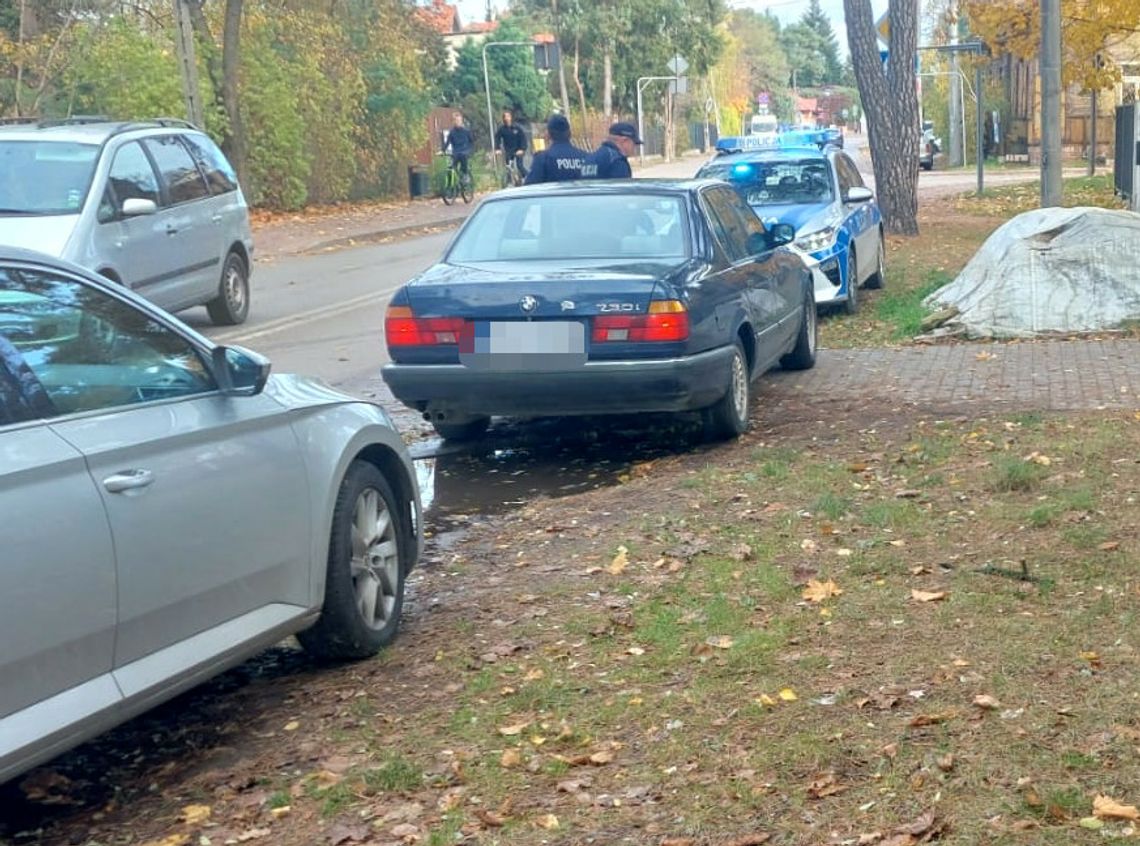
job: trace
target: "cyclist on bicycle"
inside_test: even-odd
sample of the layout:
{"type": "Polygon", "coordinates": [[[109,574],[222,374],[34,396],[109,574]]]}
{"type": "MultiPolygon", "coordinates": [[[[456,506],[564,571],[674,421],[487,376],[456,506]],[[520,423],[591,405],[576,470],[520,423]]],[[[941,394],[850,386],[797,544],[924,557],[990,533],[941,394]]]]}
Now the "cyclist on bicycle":
{"type": "Polygon", "coordinates": [[[468,160],[474,149],[474,138],[472,132],[464,126],[462,113],[456,112],[453,117],[453,127],[448,131],[443,150],[446,154],[450,150],[452,167],[456,169],[459,174],[470,176],[469,164],[468,160]]]}
{"type": "Polygon", "coordinates": [[[502,150],[504,157],[504,164],[510,169],[512,162],[518,171],[520,178],[525,179],[528,174],[524,164],[524,157],[528,144],[525,132],[518,126],[513,123],[513,114],[508,110],[504,110],[502,117],[503,121],[496,132],[495,139],[496,147],[502,150]]]}

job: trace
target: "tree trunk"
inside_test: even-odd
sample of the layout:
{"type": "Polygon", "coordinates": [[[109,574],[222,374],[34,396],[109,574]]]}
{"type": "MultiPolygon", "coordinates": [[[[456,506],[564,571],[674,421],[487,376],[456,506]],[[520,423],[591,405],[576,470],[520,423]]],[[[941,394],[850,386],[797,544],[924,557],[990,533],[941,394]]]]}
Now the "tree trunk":
{"type": "Polygon", "coordinates": [[[557,41],[559,53],[558,68],[558,77],[561,103],[563,112],[569,120],[570,110],[568,88],[563,58],[565,54],[564,43],[562,38],[560,17],[558,7],[558,0],[552,0],[552,11],[554,22],[555,36],[557,41]]]}
{"type": "MultiPolygon", "coordinates": [[[[574,79],[578,93],[580,109],[582,116],[582,131],[580,138],[585,146],[592,146],[592,141],[588,133],[588,113],[583,84],[580,75],[580,39],[576,38],[574,52],[574,79]]],[[[567,117],[569,120],[569,112],[567,108],[567,117]]]]}
{"type": "Polygon", "coordinates": [[[222,66],[222,98],[228,120],[229,128],[223,148],[235,170],[240,184],[245,190],[249,190],[246,166],[246,140],[240,106],[239,85],[240,63],[240,41],[243,0],[226,0],[224,20],[222,66]]]}
{"type": "Polygon", "coordinates": [[[24,66],[22,57],[24,42],[26,36],[28,12],[27,0],[20,0],[18,23],[17,45],[19,49],[18,53],[21,57],[16,63],[16,78],[14,94],[14,115],[19,118],[22,114],[21,107],[21,97],[23,85],[24,66]]]}
{"type": "Polygon", "coordinates": [[[884,69],[878,50],[870,0],[844,0],[849,47],[866,120],[877,193],[887,232],[914,235],[918,233],[917,212],[918,158],[921,131],[914,66],[917,44],[918,17],[917,0],[890,0],[889,67],[884,69]]]}
{"type": "Polygon", "coordinates": [[[612,45],[607,42],[604,48],[603,61],[603,113],[608,124],[612,120],[613,112],[613,76],[612,45]]]}

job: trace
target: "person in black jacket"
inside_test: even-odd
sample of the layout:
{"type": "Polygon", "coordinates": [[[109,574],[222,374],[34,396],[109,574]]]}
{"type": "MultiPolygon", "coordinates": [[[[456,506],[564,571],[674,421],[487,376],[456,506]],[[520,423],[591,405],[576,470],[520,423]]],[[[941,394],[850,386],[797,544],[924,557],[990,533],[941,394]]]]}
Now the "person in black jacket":
{"type": "Polygon", "coordinates": [[[528,184],[582,179],[593,175],[593,166],[589,162],[589,153],[570,143],[571,129],[568,119],[564,115],[556,114],[548,119],[546,135],[550,145],[544,150],[540,151],[533,157],[531,169],[525,181],[528,184]]]}
{"type": "Polygon", "coordinates": [[[453,119],[455,125],[448,131],[444,147],[444,152],[450,151],[453,166],[462,174],[469,174],[469,158],[474,149],[474,137],[471,131],[464,126],[462,113],[456,112],[453,119]]]}
{"type": "Polygon", "coordinates": [[[643,144],[635,127],[629,122],[617,122],[610,127],[608,137],[591,157],[596,169],[596,178],[610,179],[631,178],[632,172],[629,162],[629,156],[633,155],[637,145],[643,144]]]}
{"type": "Polygon", "coordinates": [[[524,157],[528,144],[526,135],[522,128],[513,123],[513,115],[509,110],[505,110],[502,115],[503,121],[496,133],[495,139],[496,147],[502,150],[504,157],[504,164],[509,166],[513,160],[521,176],[525,179],[528,174],[524,164],[524,157]]]}

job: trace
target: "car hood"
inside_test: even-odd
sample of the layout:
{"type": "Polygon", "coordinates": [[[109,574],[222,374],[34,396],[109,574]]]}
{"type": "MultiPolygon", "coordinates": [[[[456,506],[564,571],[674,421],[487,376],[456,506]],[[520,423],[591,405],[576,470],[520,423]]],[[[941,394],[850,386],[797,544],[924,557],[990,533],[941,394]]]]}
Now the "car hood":
{"type": "Polygon", "coordinates": [[[24,248],[56,257],[61,257],[79,219],[79,214],[65,215],[37,216],[33,215],[0,215],[0,244],[24,248]]]}
{"type": "Polygon", "coordinates": [[[288,373],[271,375],[263,392],[287,408],[298,409],[340,404],[365,402],[359,398],[338,391],[319,379],[288,373]]]}
{"type": "Polygon", "coordinates": [[[767,226],[777,223],[790,224],[795,228],[797,235],[820,228],[827,217],[832,207],[830,203],[818,203],[814,204],[753,206],[755,212],[767,226]]]}

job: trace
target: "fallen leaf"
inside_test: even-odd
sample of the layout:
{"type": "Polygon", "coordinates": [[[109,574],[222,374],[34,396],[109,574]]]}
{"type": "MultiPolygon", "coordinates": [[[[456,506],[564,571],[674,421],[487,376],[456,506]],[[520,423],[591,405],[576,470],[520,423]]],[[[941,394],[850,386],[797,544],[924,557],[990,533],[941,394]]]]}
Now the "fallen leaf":
{"type": "Polygon", "coordinates": [[[807,789],[807,795],[811,798],[818,799],[844,792],[848,787],[837,782],[833,773],[826,773],[819,776],[810,783],[807,789]]]}
{"type": "Polygon", "coordinates": [[[911,598],[919,602],[926,603],[945,600],[948,596],[947,591],[925,591],[917,589],[911,589],[911,598]]]}
{"type": "Polygon", "coordinates": [[[276,807],[271,809],[270,814],[276,819],[280,819],[288,815],[293,811],[290,805],[276,807]]]}
{"type": "Polygon", "coordinates": [[[794,691],[790,688],[785,688],[780,690],[778,695],[780,699],[786,702],[792,702],[797,701],[798,698],[794,691]]]}
{"type": "Polygon", "coordinates": [[[984,710],[996,710],[1001,707],[1000,703],[995,697],[985,694],[974,696],[973,705],[984,710]]]}
{"type": "Polygon", "coordinates": [[[238,834],[237,841],[241,843],[266,837],[271,833],[271,829],[267,828],[252,828],[238,834]]]}
{"type": "Polygon", "coordinates": [[[498,730],[499,734],[505,736],[516,736],[521,734],[531,723],[528,719],[527,721],[501,726],[498,730]]]}
{"type": "Polygon", "coordinates": [[[666,837],[660,841],[659,846],[696,846],[696,840],[688,837],[666,837]]]}
{"type": "Polygon", "coordinates": [[[475,811],[475,815],[480,821],[484,825],[491,828],[495,828],[502,827],[507,822],[504,816],[488,810],[480,808],[475,811]]]}
{"type": "Polygon", "coordinates": [[[640,647],[631,647],[626,650],[627,653],[634,656],[640,656],[645,654],[645,649],[640,647]]]}
{"type": "Polygon", "coordinates": [[[361,842],[369,839],[370,829],[366,823],[348,824],[342,822],[333,824],[329,829],[327,835],[329,846],[339,846],[344,843],[351,842],[361,842]]]}
{"type": "Polygon", "coordinates": [[[534,681],[543,679],[545,675],[544,671],[540,668],[532,668],[525,674],[524,679],[528,681],[534,681]]]}
{"type": "Polygon", "coordinates": [[[1140,821],[1140,812],[1135,805],[1124,805],[1107,796],[1097,795],[1093,802],[1093,813],[1096,818],[1135,821],[1140,821]]]}
{"type": "Polygon", "coordinates": [[[908,723],[912,727],[920,727],[936,725],[946,722],[952,718],[954,714],[946,713],[933,713],[931,714],[922,714],[915,717],[908,723]]]}
{"type": "Polygon", "coordinates": [[[516,749],[506,749],[502,754],[500,760],[500,766],[506,769],[514,768],[521,764],[521,753],[516,749]]]}
{"type": "Polygon", "coordinates": [[[776,700],[767,694],[761,694],[755,701],[762,706],[769,707],[774,707],[778,704],[776,700]]]}
{"type": "Polygon", "coordinates": [[[555,830],[559,828],[560,824],[558,818],[553,814],[546,814],[536,818],[535,823],[537,826],[546,830],[555,830]]]}
{"type": "Polygon", "coordinates": [[[728,636],[714,636],[706,639],[705,643],[712,647],[720,649],[730,649],[734,644],[734,640],[728,636]]]}
{"type": "Polygon", "coordinates": [[[801,543],[801,549],[806,552],[813,552],[817,550],[817,545],[815,541],[811,539],[804,539],[801,543]]]}
{"type": "Polygon", "coordinates": [[[628,565],[628,549],[624,546],[619,546],[617,554],[615,555],[610,564],[605,570],[612,575],[619,575],[625,570],[628,565]]]}
{"type": "Polygon", "coordinates": [[[613,761],[614,755],[612,751],[608,750],[604,750],[591,754],[589,758],[590,763],[596,765],[604,765],[613,761]]]}
{"type": "Polygon", "coordinates": [[[802,593],[802,598],[809,602],[821,602],[829,598],[840,595],[844,592],[833,580],[829,579],[825,581],[821,581],[816,579],[810,579],[802,593]]]}
{"type": "Polygon", "coordinates": [[[300,727],[300,721],[294,720],[287,723],[283,728],[284,731],[289,732],[297,731],[300,727]]]}
{"type": "Polygon", "coordinates": [[[182,807],[180,816],[180,820],[188,825],[199,825],[205,822],[210,818],[212,811],[211,807],[207,805],[193,804],[182,807]]]}
{"type": "Polygon", "coordinates": [[[409,823],[405,823],[393,827],[391,830],[392,835],[408,842],[414,842],[419,839],[420,829],[416,826],[409,823]]]}
{"type": "Polygon", "coordinates": [[[1104,823],[1102,820],[1095,817],[1085,817],[1080,820],[1078,824],[1083,828],[1091,830],[1098,830],[1104,828],[1104,823]]]}
{"type": "Polygon", "coordinates": [[[1118,549],[1120,545],[1118,541],[1108,541],[1100,544],[1098,548],[1102,551],[1113,551],[1118,549]]]}
{"type": "Polygon", "coordinates": [[[770,841],[771,835],[766,833],[755,833],[738,837],[730,840],[726,842],[726,846],[760,846],[770,841]]]}

